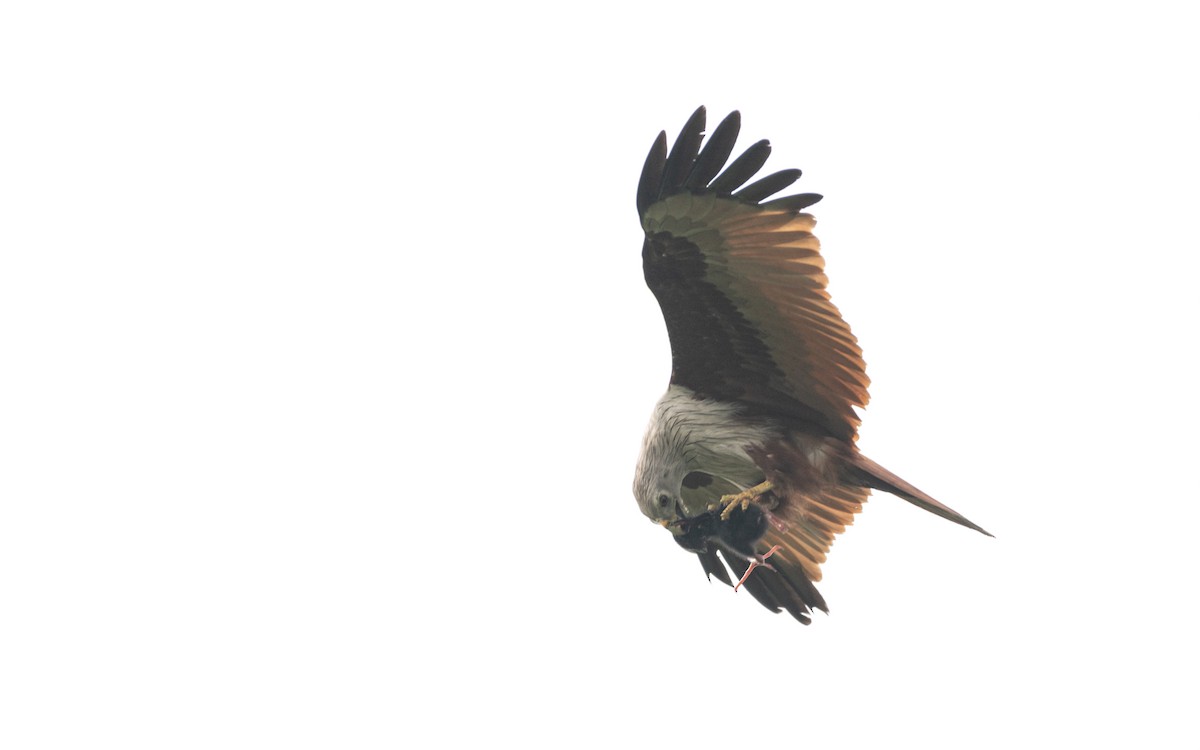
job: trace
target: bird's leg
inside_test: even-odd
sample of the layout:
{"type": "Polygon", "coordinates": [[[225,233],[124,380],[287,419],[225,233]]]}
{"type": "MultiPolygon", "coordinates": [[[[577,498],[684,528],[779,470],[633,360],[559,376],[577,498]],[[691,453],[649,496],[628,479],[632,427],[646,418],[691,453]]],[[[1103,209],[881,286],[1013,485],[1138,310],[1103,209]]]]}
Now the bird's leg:
{"type": "Polygon", "coordinates": [[[741,510],[746,510],[752,502],[758,502],[761,496],[774,489],[774,484],[768,480],[739,493],[723,496],[713,509],[723,507],[720,518],[727,521],[734,508],[740,506],[741,510]]]}
{"type": "Polygon", "coordinates": [[[776,544],[767,552],[763,555],[755,559],[750,560],[749,568],[734,587],[735,593],[741,585],[746,581],[751,574],[758,566],[762,565],[769,568],[770,566],[765,564],[765,560],[770,557],[781,548],[781,545],[776,544]]]}

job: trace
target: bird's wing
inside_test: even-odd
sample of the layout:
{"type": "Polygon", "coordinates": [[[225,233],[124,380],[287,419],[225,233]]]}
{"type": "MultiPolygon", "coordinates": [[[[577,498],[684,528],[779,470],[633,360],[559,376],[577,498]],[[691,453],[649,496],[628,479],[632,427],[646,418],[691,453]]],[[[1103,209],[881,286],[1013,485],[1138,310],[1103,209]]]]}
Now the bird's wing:
{"type": "MultiPolygon", "coordinates": [[[[778,549],[765,560],[770,565],[757,567],[743,584],[756,600],[774,612],[786,611],[803,624],[809,624],[811,610],[828,611],[826,603],[813,584],[821,579],[821,566],[836,536],[851,524],[869,495],[870,489],[845,485],[827,487],[818,495],[793,495],[783,499],[775,512],[779,524],[772,524],[757,545],[756,553],[765,555],[778,544],[778,549]]],[[[733,586],[716,557],[718,552],[739,579],[750,566],[746,560],[714,545],[707,555],[700,555],[705,573],[733,586]]]]}
{"type": "Polygon", "coordinates": [[[809,193],[763,201],[798,180],[800,170],[782,170],[743,187],[765,162],[771,146],[761,140],[725,168],[740,127],[740,115],[734,111],[714,131],[701,151],[706,112],[702,106],[689,120],[668,156],[665,133],[660,134],[648,157],[639,183],[637,204],[646,238],[643,249],[644,277],[662,307],[672,347],[672,381],[711,398],[740,401],[772,414],[803,421],[832,436],[853,441],[859,421],[853,407],[866,405],[868,380],[858,343],[828,295],[813,217],[801,211],[821,198],[809,193]]]}

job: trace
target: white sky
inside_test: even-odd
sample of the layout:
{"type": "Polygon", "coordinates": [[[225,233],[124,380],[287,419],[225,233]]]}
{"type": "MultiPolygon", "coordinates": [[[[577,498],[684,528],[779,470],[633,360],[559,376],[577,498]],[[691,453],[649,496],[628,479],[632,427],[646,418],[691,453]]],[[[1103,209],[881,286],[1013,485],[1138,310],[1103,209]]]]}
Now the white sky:
{"type": "Polygon", "coordinates": [[[0,745],[7,747],[462,747],[500,744],[725,747],[1196,747],[1196,587],[1196,269],[1200,112],[1194,22],[1161,4],[1002,5],[984,13],[965,4],[661,3],[631,11],[513,3],[404,12],[396,3],[220,3],[8,4],[0,14],[0,640],[0,745]],[[816,208],[834,298],[861,339],[874,383],[860,442],[864,452],[997,534],[989,540],[880,495],[834,548],[821,588],[833,611],[806,628],[704,578],[696,561],[638,513],[629,486],[644,424],[670,372],[665,328],[641,275],[634,191],[644,155],[660,128],[673,136],[700,103],[714,124],[732,108],[743,110],[743,144],[772,138],[771,168],[803,167],[799,189],[827,196],[816,208]]]}

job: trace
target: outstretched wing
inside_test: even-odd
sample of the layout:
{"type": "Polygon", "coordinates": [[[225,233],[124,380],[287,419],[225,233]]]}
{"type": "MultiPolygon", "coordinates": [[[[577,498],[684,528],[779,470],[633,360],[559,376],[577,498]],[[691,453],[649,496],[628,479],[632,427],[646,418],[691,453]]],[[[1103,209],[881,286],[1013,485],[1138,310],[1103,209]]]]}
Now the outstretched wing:
{"type": "Polygon", "coordinates": [[[662,307],[673,355],[672,381],[708,397],[742,402],[768,413],[806,422],[820,432],[849,441],[855,438],[859,420],[853,407],[866,405],[868,380],[858,343],[829,297],[813,217],[801,211],[821,199],[817,194],[802,194],[763,201],[799,179],[800,170],[783,170],[742,187],[762,167],[771,149],[767,140],[757,142],[725,168],[740,127],[740,114],[734,111],[714,131],[701,151],[706,112],[702,106],[691,117],[668,155],[665,133],[660,134],[647,158],[638,189],[637,204],[646,238],[643,249],[644,278],[662,307]]]}

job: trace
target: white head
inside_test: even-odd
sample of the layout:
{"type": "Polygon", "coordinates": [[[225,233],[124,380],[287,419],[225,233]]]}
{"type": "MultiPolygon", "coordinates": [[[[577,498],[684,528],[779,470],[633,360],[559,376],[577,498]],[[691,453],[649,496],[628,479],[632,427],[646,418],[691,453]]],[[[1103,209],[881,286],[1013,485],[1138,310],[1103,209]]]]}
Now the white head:
{"type": "Polygon", "coordinates": [[[662,524],[677,519],[683,511],[681,493],[683,478],[689,472],[681,452],[677,455],[672,451],[662,451],[662,445],[649,444],[649,435],[638,462],[634,478],[633,491],[640,509],[649,519],[662,524]]]}
{"type": "Polygon", "coordinates": [[[670,391],[658,404],[645,434],[634,477],[633,491],[642,513],[659,524],[677,519],[682,511],[681,487],[684,477],[689,471],[685,454],[689,431],[679,429],[681,421],[673,410],[674,394],[670,391]]]}

